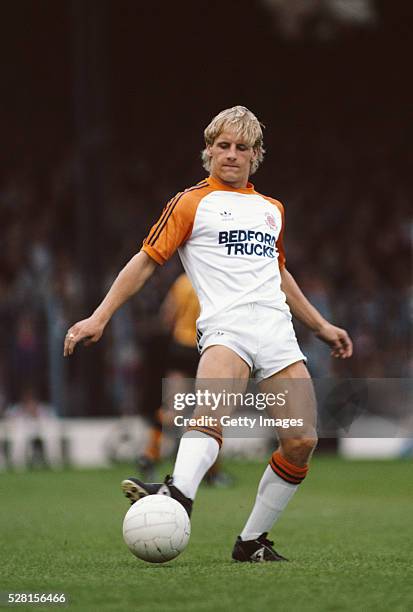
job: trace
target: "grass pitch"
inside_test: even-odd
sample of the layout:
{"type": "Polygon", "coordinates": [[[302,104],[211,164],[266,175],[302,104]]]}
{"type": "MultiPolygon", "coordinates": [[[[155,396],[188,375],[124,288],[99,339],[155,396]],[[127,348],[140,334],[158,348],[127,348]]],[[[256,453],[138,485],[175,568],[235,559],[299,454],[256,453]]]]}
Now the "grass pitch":
{"type": "MultiPolygon", "coordinates": [[[[70,600],[66,609],[76,611],[114,611],[207,612],[261,610],[294,611],[380,611],[405,612],[413,610],[413,577],[412,464],[406,461],[352,462],[323,456],[314,458],[309,475],[271,535],[277,549],[291,560],[288,564],[235,564],[230,557],[233,543],[251,509],[257,485],[264,467],[263,462],[227,462],[226,467],[236,480],[233,487],[226,489],[201,488],[196,501],[190,545],[178,559],[163,565],[149,565],[134,558],[123,543],[121,527],[127,504],[120,494],[119,480],[131,473],[130,466],[108,470],[48,472],[0,475],[0,515],[1,537],[0,564],[0,591],[66,592],[70,600]]],[[[34,606],[22,606],[18,609],[32,610],[34,606]]],[[[36,606],[39,611],[49,608],[36,606]]]]}

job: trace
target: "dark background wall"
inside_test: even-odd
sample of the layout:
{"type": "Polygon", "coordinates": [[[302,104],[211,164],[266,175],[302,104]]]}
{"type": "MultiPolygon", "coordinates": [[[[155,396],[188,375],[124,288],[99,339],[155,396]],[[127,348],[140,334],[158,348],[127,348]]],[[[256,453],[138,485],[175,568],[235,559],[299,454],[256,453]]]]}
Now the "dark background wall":
{"type": "Polygon", "coordinates": [[[265,125],[266,161],[253,180],[260,190],[284,201],[287,210],[287,265],[322,312],[350,330],[355,342],[356,356],[349,363],[332,365],[322,350],[301,327],[298,332],[316,375],[377,376],[407,376],[411,371],[409,300],[411,279],[412,96],[411,85],[411,3],[403,0],[367,2],[370,12],[364,19],[342,19],[329,2],[307,2],[305,13],[296,13],[292,27],[288,19],[304,3],[268,1],[200,2],[81,1],[19,0],[3,7],[0,31],[2,66],[0,201],[2,260],[0,267],[1,327],[0,383],[3,406],[17,400],[27,388],[56,405],[59,412],[100,414],[135,410],[140,401],[139,383],[145,360],[144,346],[159,323],[155,312],[179,268],[177,259],[162,270],[119,316],[100,345],[67,364],[61,359],[61,342],[68,324],[90,312],[118,270],[139,247],[150,225],[171,195],[204,177],[198,154],[203,146],[202,131],[213,115],[226,107],[241,103],[251,108],[265,125]]]}

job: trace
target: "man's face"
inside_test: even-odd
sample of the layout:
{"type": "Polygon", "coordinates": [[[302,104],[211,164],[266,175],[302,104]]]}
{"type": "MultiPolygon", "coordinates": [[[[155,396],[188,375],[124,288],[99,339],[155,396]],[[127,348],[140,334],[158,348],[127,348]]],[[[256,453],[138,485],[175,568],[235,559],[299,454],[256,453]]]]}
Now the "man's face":
{"type": "Polygon", "coordinates": [[[235,188],[244,188],[247,184],[251,166],[251,162],[255,159],[256,153],[251,146],[246,143],[232,132],[228,130],[221,133],[215,140],[213,144],[207,146],[207,152],[210,156],[211,164],[211,175],[223,182],[235,188]]]}

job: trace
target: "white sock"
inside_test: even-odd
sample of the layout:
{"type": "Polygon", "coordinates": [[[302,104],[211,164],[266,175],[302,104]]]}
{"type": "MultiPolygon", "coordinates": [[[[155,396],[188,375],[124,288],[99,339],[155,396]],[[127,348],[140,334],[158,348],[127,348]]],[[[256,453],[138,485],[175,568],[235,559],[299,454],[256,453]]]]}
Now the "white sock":
{"type": "Polygon", "coordinates": [[[253,540],[258,538],[264,532],[269,532],[300,485],[296,485],[288,483],[275,474],[271,467],[268,465],[259,484],[257,495],[254,507],[240,536],[243,541],[253,540]]]}
{"type": "Polygon", "coordinates": [[[209,469],[215,462],[217,458],[219,450],[219,445],[217,441],[209,435],[196,431],[191,431],[184,434],[181,439],[175,463],[173,475],[173,484],[187,497],[194,499],[198,488],[204,476],[209,469]]]}

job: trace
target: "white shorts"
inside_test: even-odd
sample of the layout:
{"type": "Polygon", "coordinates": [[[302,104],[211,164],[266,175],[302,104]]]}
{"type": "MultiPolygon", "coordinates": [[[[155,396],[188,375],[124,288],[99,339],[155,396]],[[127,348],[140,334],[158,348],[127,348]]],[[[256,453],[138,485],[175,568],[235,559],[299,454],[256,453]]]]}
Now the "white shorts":
{"type": "Polygon", "coordinates": [[[226,346],[235,352],[249,365],[253,377],[259,381],[269,377],[295,362],[302,360],[306,362],[307,358],[300,350],[292,323],[291,313],[252,303],[236,307],[216,316],[212,322],[197,330],[198,349],[201,354],[209,347],[215,345],[221,345],[226,346]]]}

